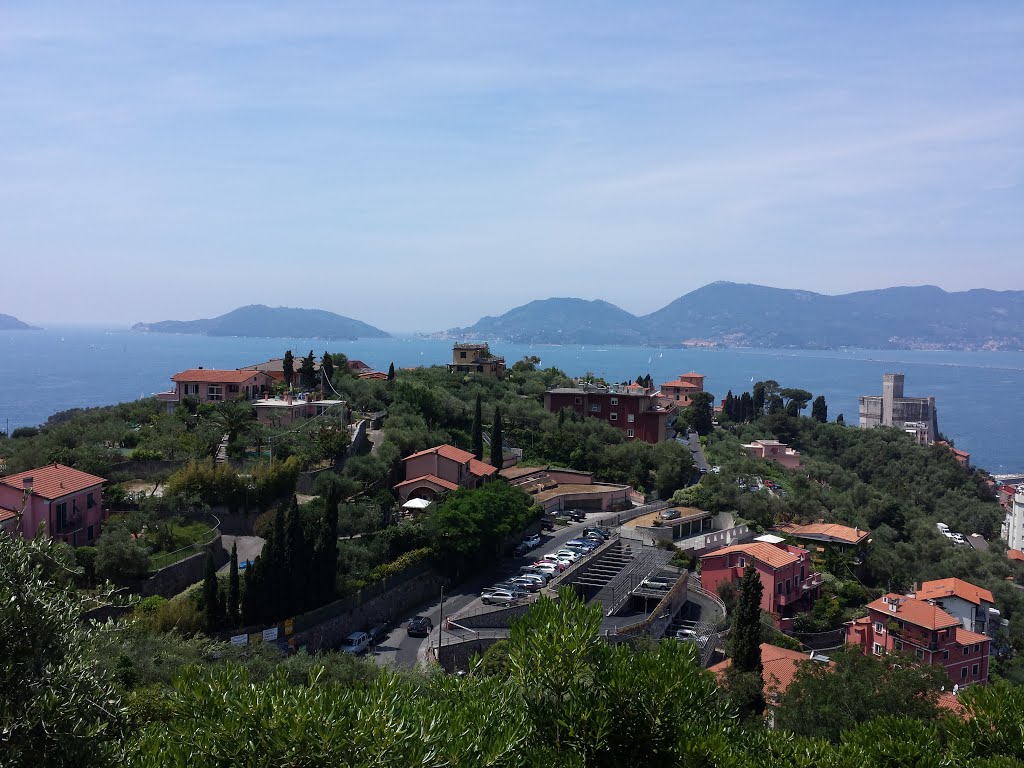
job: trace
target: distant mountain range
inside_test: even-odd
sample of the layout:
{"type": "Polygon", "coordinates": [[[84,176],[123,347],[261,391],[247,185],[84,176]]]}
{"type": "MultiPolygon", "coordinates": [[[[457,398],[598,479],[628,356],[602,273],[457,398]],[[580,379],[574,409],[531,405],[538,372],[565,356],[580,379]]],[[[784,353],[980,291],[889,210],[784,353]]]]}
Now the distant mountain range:
{"type": "Polygon", "coordinates": [[[248,305],[214,318],[186,321],[171,320],[148,323],[138,323],[132,326],[132,330],[144,332],[195,334],[210,336],[266,337],[337,339],[378,338],[389,337],[388,333],[360,321],[322,310],[279,307],[274,308],[263,305],[248,305]]]}
{"type": "Polygon", "coordinates": [[[896,287],[831,296],[806,291],[718,281],[691,292],[650,314],[639,317],[607,302],[562,297],[535,301],[496,317],[485,317],[471,327],[450,329],[442,335],[459,339],[484,339],[514,342],[592,344],[642,344],[663,346],[708,345],[783,348],[835,348],[840,347],[920,349],[1024,349],[1024,291],[996,291],[981,289],[950,293],[934,286],[896,287]]]}
{"type": "Polygon", "coordinates": [[[30,325],[12,316],[4,314],[0,314],[0,330],[40,330],[39,328],[30,325]]]}

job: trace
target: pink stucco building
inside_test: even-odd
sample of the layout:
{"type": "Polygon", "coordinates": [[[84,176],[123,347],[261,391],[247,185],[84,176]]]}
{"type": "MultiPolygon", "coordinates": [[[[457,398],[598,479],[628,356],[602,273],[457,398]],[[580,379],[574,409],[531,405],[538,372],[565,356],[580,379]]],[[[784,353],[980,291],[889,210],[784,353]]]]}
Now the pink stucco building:
{"type": "Polygon", "coordinates": [[[62,540],[74,546],[92,544],[99,535],[101,525],[106,516],[102,495],[102,486],[106,479],[59,464],[53,464],[0,478],[0,525],[11,533],[29,537],[34,536],[41,525],[45,534],[62,540]],[[18,527],[17,516],[24,506],[24,513],[18,527]]]}
{"type": "Polygon", "coordinates": [[[679,407],[688,407],[691,403],[692,396],[696,393],[704,391],[704,384],[705,376],[699,373],[692,372],[681,375],[677,379],[661,384],[659,399],[663,406],[673,405],[679,407]]]}
{"type": "Polygon", "coordinates": [[[473,454],[450,445],[442,445],[407,456],[404,460],[406,480],[394,486],[403,502],[413,498],[434,499],[439,494],[460,488],[476,488],[496,474],[498,470],[491,465],[477,460],[473,454]]]}
{"type": "Polygon", "coordinates": [[[157,394],[157,398],[167,404],[168,410],[172,411],[177,404],[187,397],[202,403],[241,399],[253,399],[271,390],[273,385],[273,378],[266,372],[252,369],[238,370],[222,370],[198,368],[179,372],[170,378],[175,385],[174,390],[157,394]]]}
{"type": "Polygon", "coordinates": [[[756,440],[750,444],[742,445],[743,450],[751,457],[773,461],[789,469],[795,469],[801,467],[800,453],[777,440],[756,440]]]}
{"type": "Polygon", "coordinates": [[[701,583],[704,589],[717,593],[723,583],[738,584],[748,564],[754,564],[763,588],[761,604],[763,610],[778,617],[788,617],[798,612],[809,610],[820,595],[823,580],[821,574],[811,572],[809,550],[784,543],[780,536],[762,536],[756,541],[730,546],[710,553],[701,557],[701,583]]]}
{"type": "Polygon", "coordinates": [[[847,644],[857,646],[866,654],[882,655],[895,650],[914,654],[919,659],[930,664],[942,666],[954,684],[988,683],[990,637],[964,629],[960,621],[937,605],[934,601],[894,594],[888,594],[867,605],[868,616],[849,622],[847,634],[847,644]]]}

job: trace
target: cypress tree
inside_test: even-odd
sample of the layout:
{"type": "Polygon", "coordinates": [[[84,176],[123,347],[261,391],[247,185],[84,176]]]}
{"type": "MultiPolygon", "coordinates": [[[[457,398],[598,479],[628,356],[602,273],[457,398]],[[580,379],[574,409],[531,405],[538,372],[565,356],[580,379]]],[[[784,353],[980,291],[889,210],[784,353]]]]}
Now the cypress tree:
{"type": "Polygon", "coordinates": [[[329,392],[332,388],[331,382],[333,378],[334,369],[333,362],[330,353],[325,351],[321,363],[321,387],[324,392],[329,392]]]}
{"type": "Polygon", "coordinates": [[[723,412],[731,421],[737,421],[737,420],[734,408],[734,398],[730,388],[727,393],[723,406],[723,412]]]}
{"type": "Polygon", "coordinates": [[[318,583],[314,587],[314,591],[317,595],[319,603],[324,604],[333,600],[335,593],[338,551],[337,539],[338,535],[338,499],[329,497],[326,501],[324,512],[324,518],[316,548],[315,563],[318,583]]]}
{"type": "Polygon", "coordinates": [[[279,608],[283,615],[304,606],[309,597],[310,563],[297,498],[293,496],[287,515],[282,568],[283,575],[282,584],[284,590],[282,603],[279,608]]]}
{"type": "Polygon", "coordinates": [[[306,357],[302,359],[300,367],[300,378],[301,386],[305,389],[310,389],[315,385],[316,369],[316,359],[312,348],[306,357]]]}
{"type": "Polygon", "coordinates": [[[226,611],[229,624],[232,628],[238,626],[240,617],[239,615],[240,607],[240,586],[238,565],[237,544],[233,542],[231,553],[231,558],[229,576],[226,611]]]}
{"type": "Polygon", "coordinates": [[[283,359],[283,377],[286,385],[291,388],[294,378],[294,358],[291,350],[287,350],[283,359]]]}
{"type": "Polygon", "coordinates": [[[763,587],[758,574],[751,562],[746,568],[740,582],[730,646],[731,666],[728,671],[727,679],[732,699],[745,718],[756,718],[763,712],[765,705],[763,690],[763,668],[761,654],[761,630],[760,609],[763,587]]]}
{"type": "Polygon", "coordinates": [[[202,588],[203,604],[207,632],[214,632],[222,623],[222,617],[220,613],[221,604],[218,594],[218,583],[216,573],[216,569],[212,552],[207,550],[206,569],[202,588]]]}
{"type": "Polygon", "coordinates": [[[391,362],[388,369],[387,378],[387,382],[391,383],[395,380],[395,369],[394,364],[395,363],[391,362]]]}
{"type": "Polygon", "coordinates": [[[491,434],[491,442],[490,463],[500,471],[503,467],[503,442],[502,425],[500,407],[496,407],[491,434]]]}
{"type": "Polygon", "coordinates": [[[482,461],[484,456],[483,430],[482,419],[482,410],[481,397],[478,393],[476,399],[472,429],[472,451],[478,460],[482,461]]]}
{"type": "Polygon", "coordinates": [[[259,619],[258,608],[266,602],[259,593],[257,570],[260,557],[256,561],[248,564],[243,578],[244,582],[244,587],[241,598],[241,616],[242,624],[246,626],[257,623],[259,619]]]}
{"type": "Polygon", "coordinates": [[[739,421],[746,422],[753,420],[753,402],[749,392],[744,392],[740,398],[740,416],[739,421]]]}
{"type": "Polygon", "coordinates": [[[823,395],[819,395],[812,403],[812,419],[821,423],[827,423],[827,404],[823,395]]]}
{"type": "Polygon", "coordinates": [[[836,423],[836,424],[841,425],[845,425],[844,415],[841,413],[837,416],[836,423]]]}

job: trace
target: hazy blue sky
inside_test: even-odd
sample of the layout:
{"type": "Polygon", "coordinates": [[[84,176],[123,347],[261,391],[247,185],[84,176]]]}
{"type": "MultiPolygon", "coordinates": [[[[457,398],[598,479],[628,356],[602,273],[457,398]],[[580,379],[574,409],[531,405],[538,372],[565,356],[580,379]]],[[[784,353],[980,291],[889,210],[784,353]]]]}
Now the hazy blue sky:
{"type": "Polygon", "coordinates": [[[394,3],[30,2],[0,6],[0,311],[49,325],[77,321],[112,324],[212,316],[245,303],[318,307],[393,329],[446,329],[552,294],[607,299],[633,312],[647,313],[707,281],[731,279],[834,293],[897,284],[1024,289],[1024,3],[743,3],[394,3]]]}

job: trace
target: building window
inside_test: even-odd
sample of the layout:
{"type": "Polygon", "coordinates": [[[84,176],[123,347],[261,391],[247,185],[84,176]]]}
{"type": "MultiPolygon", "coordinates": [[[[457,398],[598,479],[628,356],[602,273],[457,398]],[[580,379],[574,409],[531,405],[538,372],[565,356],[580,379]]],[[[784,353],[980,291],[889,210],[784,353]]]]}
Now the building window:
{"type": "Polygon", "coordinates": [[[611,413],[609,416],[610,421],[617,421],[618,417],[618,413],[611,413]]]}
{"type": "Polygon", "coordinates": [[[949,651],[948,649],[943,651],[943,660],[948,660],[949,658],[949,651]]]}
{"type": "Polygon", "coordinates": [[[632,438],[635,436],[634,432],[635,431],[631,429],[627,429],[627,438],[632,438]]]}
{"type": "Polygon", "coordinates": [[[974,644],[972,648],[972,652],[976,653],[980,651],[980,644],[974,644]]]}
{"type": "Polygon", "coordinates": [[[184,393],[186,396],[191,395],[199,395],[199,383],[193,383],[191,384],[184,384],[184,393]]]}
{"type": "Polygon", "coordinates": [[[467,355],[468,354],[464,351],[460,351],[460,359],[465,359],[467,355]]]}
{"type": "Polygon", "coordinates": [[[881,655],[883,651],[883,647],[880,643],[875,643],[873,649],[874,654],[877,655],[881,655]]]}
{"type": "Polygon", "coordinates": [[[884,634],[884,627],[881,621],[876,621],[874,624],[874,631],[879,634],[884,634]]]}
{"type": "Polygon", "coordinates": [[[980,668],[979,664],[976,663],[972,665],[972,667],[971,672],[972,676],[978,676],[980,668]]]}
{"type": "Polygon", "coordinates": [[[239,385],[235,384],[229,384],[228,388],[228,392],[231,393],[238,393],[239,391],[239,385]]]}
{"type": "Polygon", "coordinates": [[[576,396],[575,398],[574,396],[574,404],[578,405],[582,403],[582,399],[580,396],[576,396]]]}
{"type": "Polygon", "coordinates": [[[87,509],[93,509],[96,505],[95,498],[93,493],[88,493],[86,502],[87,509]]]}
{"type": "Polygon", "coordinates": [[[635,420],[635,415],[631,413],[627,415],[627,421],[632,424],[635,420]]]}
{"type": "Polygon", "coordinates": [[[963,655],[965,656],[969,655],[970,649],[969,647],[965,646],[963,649],[963,655]]]}
{"type": "Polygon", "coordinates": [[[94,541],[94,525],[89,525],[87,529],[87,541],[94,541]]]}
{"type": "Polygon", "coordinates": [[[781,595],[783,592],[783,585],[781,581],[777,586],[777,594],[781,595]]]}
{"type": "Polygon", "coordinates": [[[924,653],[923,649],[918,648],[917,650],[916,648],[916,655],[918,659],[923,660],[924,658],[924,653]]]}
{"type": "Polygon", "coordinates": [[[968,666],[963,666],[961,672],[961,679],[966,680],[968,676],[968,666]]]}
{"type": "Polygon", "coordinates": [[[894,649],[898,651],[902,651],[904,649],[904,645],[902,641],[898,640],[894,640],[894,649]]]}
{"type": "Polygon", "coordinates": [[[56,522],[58,530],[63,529],[68,527],[67,502],[62,502],[57,505],[56,512],[57,517],[56,522]]]}
{"type": "Polygon", "coordinates": [[[741,568],[745,568],[746,566],[746,561],[745,557],[740,557],[738,561],[739,563],[739,567],[741,568]]]}
{"type": "Polygon", "coordinates": [[[611,405],[618,405],[618,398],[613,396],[610,400],[611,405]]]}
{"type": "Polygon", "coordinates": [[[208,384],[207,399],[211,401],[219,401],[223,400],[223,385],[217,384],[208,384]]]}
{"type": "Polygon", "coordinates": [[[599,413],[601,412],[601,408],[600,404],[594,403],[593,402],[590,406],[590,411],[594,413],[599,413]]]}
{"type": "Polygon", "coordinates": [[[785,592],[788,596],[789,595],[791,591],[791,579],[786,579],[785,584],[785,592]]]}

